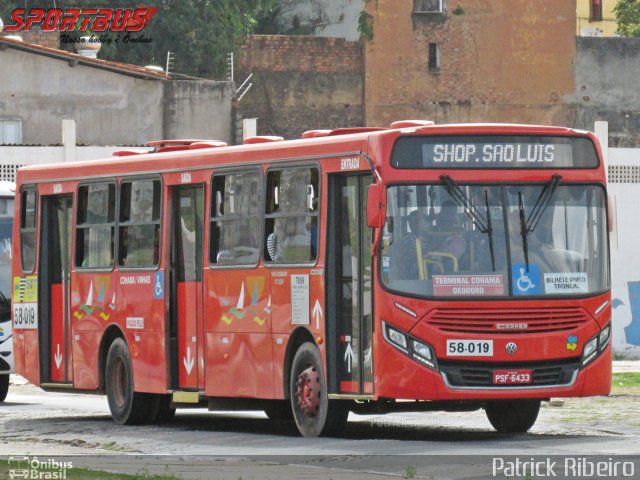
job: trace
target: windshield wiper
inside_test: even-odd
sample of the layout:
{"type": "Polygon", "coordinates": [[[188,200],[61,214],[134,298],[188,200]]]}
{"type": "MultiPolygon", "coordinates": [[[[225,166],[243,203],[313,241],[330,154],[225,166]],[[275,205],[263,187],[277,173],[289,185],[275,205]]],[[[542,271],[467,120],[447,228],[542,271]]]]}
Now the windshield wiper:
{"type": "Polygon", "coordinates": [[[526,217],[521,191],[518,192],[518,204],[521,232],[526,267],[527,273],[529,270],[528,235],[535,230],[551,200],[554,193],[558,185],[563,178],[559,175],[553,175],[550,181],[546,184],[538,197],[530,214],[526,217]]]}
{"type": "Polygon", "coordinates": [[[487,218],[484,218],[480,212],[479,213],[463,189],[448,175],[442,175],[440,178],[449,194],[459,205],[463,207],[463,210],[480,232],[488,235],[489,239],[489,245],[492,264],[492,270],[495,271],[495,258],[493,242],[493,231],[489,206],[488,201],[488,190],[485,188],[485,203],[487,218]]]}

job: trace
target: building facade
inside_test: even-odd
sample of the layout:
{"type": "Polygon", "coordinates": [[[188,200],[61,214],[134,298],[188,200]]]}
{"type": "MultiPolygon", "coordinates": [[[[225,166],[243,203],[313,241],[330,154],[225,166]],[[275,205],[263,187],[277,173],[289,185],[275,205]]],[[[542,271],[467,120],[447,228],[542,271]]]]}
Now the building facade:
{"type": "Polygon", "coordinates": [[[618,0],[577,0],[577,36],[606,36],[604,37],[616,36],[617,23],[615,15],[613,10],[618,0]]]}
{"type": "Polygon", "coordinates": [[[62,119],[74,119],[77,124],[77,143],[87,145],[140,145],[147,141],[165,138],[195,138],[232,140],[232,100],[235,90],[233,82],[219,82],[197,79],[174,79],[163,72],[148,68],[90,58],[54,48],[0,36],[0,120],[1,132],[0,144],[31,144],[44,145],[60,143],[60,125],[62,119]]]}
{"type": "Polygon", "coordinates": [[[512,122],[568,125],[573,120],[561,99],[574,92],[573,60],[576,52],[575,31],[575,4],[571,2],[514,0],[418,0],[398,2],[391,0],[380,0],[367,3],[367,10],[372,20],[374,39],[365,43],[365,120],[367,125],[387,125],[393,120],[405,118],[428,118],[438,123],[461,122],[512,122]]]}

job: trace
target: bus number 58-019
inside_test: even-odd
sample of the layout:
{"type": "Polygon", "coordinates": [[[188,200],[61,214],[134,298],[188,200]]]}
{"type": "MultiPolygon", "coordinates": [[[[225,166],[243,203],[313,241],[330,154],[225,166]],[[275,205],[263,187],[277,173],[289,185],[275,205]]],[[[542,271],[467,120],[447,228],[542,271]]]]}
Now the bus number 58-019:
{"type": "Polygon", "coordinates": [[[14,306],[14,316],[13,314],[14,326],[16,328],[37,328],[37,304],[18,304],[14,306]]]}

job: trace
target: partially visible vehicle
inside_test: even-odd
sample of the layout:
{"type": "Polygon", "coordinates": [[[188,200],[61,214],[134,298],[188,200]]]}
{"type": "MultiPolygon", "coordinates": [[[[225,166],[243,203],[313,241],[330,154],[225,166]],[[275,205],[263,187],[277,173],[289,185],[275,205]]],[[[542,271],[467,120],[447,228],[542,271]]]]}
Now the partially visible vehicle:
{"type": "Polygon", "coordinates": [[[0,181],[0,402],[4,401],[8,393],[9,381],[9,376],[13,371],[13,352],[11,310],[11,260],[12,250],[11,246],[13,225],[15,184],[7,181],[0,181]]]}

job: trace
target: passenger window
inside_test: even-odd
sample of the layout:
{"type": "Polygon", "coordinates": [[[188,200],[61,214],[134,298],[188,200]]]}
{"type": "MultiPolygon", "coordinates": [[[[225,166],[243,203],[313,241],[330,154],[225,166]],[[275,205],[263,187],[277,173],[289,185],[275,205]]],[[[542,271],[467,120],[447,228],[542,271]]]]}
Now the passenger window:
{"type": "Polygon", "coordinates": [[[267,196],[265,220],[265,261],[277,263],[309,263],[315,261],[317,256],[319,215],[318,210],[319,175],[316,168],[290,168],[269,171],[267,177],[267,196]]]}
{"type": "Polygon", "coordinates": [[[161,182],[157,180],[124,181],[121,186],[119,225],[119,246],[118,265],[124,267],[138,268],[145,267],[155,267],[159,264],[160,252],[161,186],[161,182]]]}
{"type": "Polygon", "coordinates": [[[25,272],[32,272],[35,266],[36,252],[36,234],[37,204],[37,194],[35,189],[24,189],[21,194],[20,241],[22,270],[25,272]]]}
{"type": "Polygon", "coordinates": [[[213,176],[212,203],[210,263],[220,265],[254,265],[258,262],[260,251],[260,222],[261,176],[259,171],[253,171],[232,174],[213,176]]]}
{"type": "Polygon", "coordinates": [[[115,183],[100,183],[82,186],[78,190],[77,222],[76,229],[76,267],[83,268],[108,268],[113,265],[114,253],[115,219],[115,183]]]}

